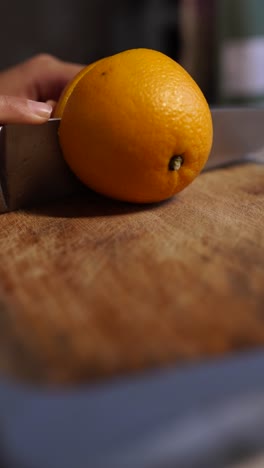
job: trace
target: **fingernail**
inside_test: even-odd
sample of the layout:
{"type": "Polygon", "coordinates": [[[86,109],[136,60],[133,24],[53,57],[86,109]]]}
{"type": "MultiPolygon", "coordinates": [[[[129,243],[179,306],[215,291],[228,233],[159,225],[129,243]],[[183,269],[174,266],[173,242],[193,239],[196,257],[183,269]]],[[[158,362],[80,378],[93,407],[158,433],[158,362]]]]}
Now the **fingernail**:
{"type": "Polygon", "coordinates": [[[28,106],[30,110],[33,114],[43,118],[49,118],[52,112],[52,106],[46,103],[30,100],[28,100],[28,106]]]}

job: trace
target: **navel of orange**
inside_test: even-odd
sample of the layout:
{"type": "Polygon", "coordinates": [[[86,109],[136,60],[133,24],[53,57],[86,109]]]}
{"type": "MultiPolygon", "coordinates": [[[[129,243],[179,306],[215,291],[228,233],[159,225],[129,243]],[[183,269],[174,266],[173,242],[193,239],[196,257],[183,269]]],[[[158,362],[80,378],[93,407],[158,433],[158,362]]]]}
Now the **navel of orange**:
{"type": "Polygon", "coordinates": [[[187,72],[177,63],[162,53],[148,49],[133,49],[100,60],[82,70],[66,89],[58,104],[56,115],[61,117],[59,132],[60,142],[65,159],[72,170],[82,182],[99,193],[121,200],[141,203],[161,201],[184,189],[200,173],[206,162],[211,149],[213,133],[211,114],[205,98],[199,87],[187,72]]]}

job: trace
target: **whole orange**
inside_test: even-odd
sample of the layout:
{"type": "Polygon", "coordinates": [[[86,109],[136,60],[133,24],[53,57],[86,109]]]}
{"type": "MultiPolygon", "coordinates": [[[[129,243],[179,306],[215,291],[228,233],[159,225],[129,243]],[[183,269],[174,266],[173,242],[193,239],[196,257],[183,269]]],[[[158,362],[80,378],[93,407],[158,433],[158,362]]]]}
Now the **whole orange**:
{"type": "Polygon", "coordinates": [[[199,174],[206,162],[211,149],[213,132],[211,114],[205,98],[199,87],[187,72],[176,62],[160,52],[147,49],[132,49],[100,60],[81,71],[68,87],[58,104],[56,116],[60,116],[59,139],[64,156],[71,169],[82,182],[99,193],[121,200],[140,203],[161,201],[184,189],[199,174]]]}

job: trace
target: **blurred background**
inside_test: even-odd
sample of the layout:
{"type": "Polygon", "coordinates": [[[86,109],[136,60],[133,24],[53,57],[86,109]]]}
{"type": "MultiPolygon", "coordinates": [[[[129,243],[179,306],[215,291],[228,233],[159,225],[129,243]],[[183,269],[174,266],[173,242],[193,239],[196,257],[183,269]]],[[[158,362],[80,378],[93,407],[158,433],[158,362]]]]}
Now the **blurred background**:
{"type": "Polygon", "coordinates": [[[0,38],[2,45],[0,57],[0,68],[3,69],[40,52],[48,52],[63,59],[86,64],[101,57],[133,47],[150,47],[164,52],[182,64],[191,74],[199,84],[211,104],[262,103],[264,98],[264,0],[44,0],[10,0],[1,3],[1,19],[0,38]]]}

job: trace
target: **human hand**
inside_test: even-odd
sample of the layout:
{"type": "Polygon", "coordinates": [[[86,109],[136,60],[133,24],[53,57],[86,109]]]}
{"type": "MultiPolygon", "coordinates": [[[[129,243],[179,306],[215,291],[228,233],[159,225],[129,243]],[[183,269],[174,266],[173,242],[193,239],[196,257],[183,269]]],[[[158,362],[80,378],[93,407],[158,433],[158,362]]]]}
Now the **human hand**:
{"type": "Polygon", "coordinates": [[[51,117],[54,104],[58,99],[63,89],[66,85],[83,67],[82,65],[64,62],[52,56],[45,54],[40,54],[24,62],[4,71],[0,72],[0,124],[13,123],[27,123],[34,124],[43,123],[51,117]]]}

